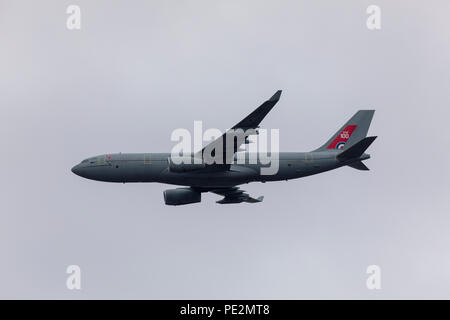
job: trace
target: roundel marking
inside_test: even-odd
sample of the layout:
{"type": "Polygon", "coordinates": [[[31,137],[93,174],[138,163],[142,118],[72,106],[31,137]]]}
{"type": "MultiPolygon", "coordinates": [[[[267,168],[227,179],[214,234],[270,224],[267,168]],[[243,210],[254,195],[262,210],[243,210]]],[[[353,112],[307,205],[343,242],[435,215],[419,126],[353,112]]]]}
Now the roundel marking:
{"type": "Polygon", "coordinates": [[[344,148],[345,142],[339,142],[338,144],[337,142],[336,149],[338,149],[340,150],[344,148]]]}

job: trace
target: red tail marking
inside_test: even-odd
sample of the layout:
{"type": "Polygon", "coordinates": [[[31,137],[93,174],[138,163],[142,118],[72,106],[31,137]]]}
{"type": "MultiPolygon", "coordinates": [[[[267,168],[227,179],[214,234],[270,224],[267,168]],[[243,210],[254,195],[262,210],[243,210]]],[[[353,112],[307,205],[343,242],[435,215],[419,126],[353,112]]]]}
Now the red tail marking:
{"type": "Polygon", "coordinates": [[[357,125],[347,125],[344,130],[343,129],[339,135],[338,133],[338,135],[327,148],[328,149],[342,149],[352,134],[355,129],[356,129],[357,125]]]}

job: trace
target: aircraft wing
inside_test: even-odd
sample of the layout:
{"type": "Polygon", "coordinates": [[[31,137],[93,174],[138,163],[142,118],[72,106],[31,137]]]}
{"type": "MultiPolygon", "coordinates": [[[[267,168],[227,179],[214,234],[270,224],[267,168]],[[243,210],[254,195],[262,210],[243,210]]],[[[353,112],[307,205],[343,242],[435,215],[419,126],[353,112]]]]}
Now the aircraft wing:
{"type": "Polygon", "coordinates": [[[242,190],[238,187],[231,187],[227,188],[221,188],[209,190],[209,191],[219,195],[224,196],[224,198],[218,201],[217,202],[217,203],[222,204],[239,203],[244,202],[253,203],[262,202],[263,200],[263,196],[261,196],[257,198],[253,198],[247,193],[243,190],[242,190]]]}
{"type": "Polygon", "coordinates": [[[222,136],[211,142],[195,155],[197,157],[201,157],[207,165],[223,165],[228,169],[234,158],[234,155],[239,149],[242,144],[249,144],[248,135],[257,134],[257,129],[260,123],[271,110],[279,100],[281,95],[282,91],[278,90],[270,99],[266,101],[246,117],[222,135],[222,136]],[[220,151],[222,154],[222,158],[218,155],[215,159],[216,152],[220,151]],[[217,158],[221,159],[220,164],[217,160],[217,158]]]}

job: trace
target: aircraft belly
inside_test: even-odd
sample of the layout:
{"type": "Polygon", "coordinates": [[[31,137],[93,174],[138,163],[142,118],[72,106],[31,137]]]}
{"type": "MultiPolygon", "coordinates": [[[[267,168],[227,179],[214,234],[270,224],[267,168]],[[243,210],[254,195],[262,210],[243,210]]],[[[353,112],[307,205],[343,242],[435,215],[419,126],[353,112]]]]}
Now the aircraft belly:
{"type": "Polygon", "coordinates": [[[173,173],[166,170],[160,174],[161,182],[179,185],[194,186],[201,186],[224,187],[233,186],[253,181],[257,175],[254,170],[239,166],[232,166],[230,170],[215,172],[199,172],[177,173],[173,173]]]}
{"type": "Polygon", "coordinates": [[[155,164],[151,165],[146,165],[143,163],[132,163],[126,164],[120,163],[116,163],[109,168],[108,172],[105,172],[105,181],[118,182],[158,182],[158,177],[160,173],[166,167],[159,166],[155,164]]]}
{"type": "Polygon", "coordinates": [[[320,160],[316,160],[310,161],[300,160],[296,163],[295,168],[296,177],[302,177],[311,175],[330,170],[335,168],[336,167],[336,163],[335,159],[318,159],[320,160]]]}

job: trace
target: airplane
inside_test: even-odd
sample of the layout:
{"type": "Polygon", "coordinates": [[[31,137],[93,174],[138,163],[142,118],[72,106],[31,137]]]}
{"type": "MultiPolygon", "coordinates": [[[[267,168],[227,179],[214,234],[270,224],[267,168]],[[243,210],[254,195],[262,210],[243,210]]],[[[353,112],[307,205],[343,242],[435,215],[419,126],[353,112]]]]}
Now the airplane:
{"type": "MultiPolygon", "coordinates": [[[[248,161],[241,163],[235,161],[242,145],[250,143],[248,136],[258,134],[258,129],[261,122],[279,100],[282,91],[278,90],[270,99],[266,101],[241,121],[198,152],[187,154],[190,159],[199,158],[205,161],[174,161],[172,153],[129,153],[105,154],[85,159],[71,169],[74,174],[85,178],[99,181],[120,183],[153,182],[175,185],[182,187],[163,191],[165,205],[183,205],[201,202],[201,193],[210,192],[224,197],[216,202],[220,204],[243,203],[255,203],[262,202],[263,196],[256,198],[252,197],[238,186],[247,183],[289,180],[313,175],[346,166],[359,170],[370,170],[362,161],[369,159],[371,155],[364,153],[377,136],[366,136],[375,110],[359,110],[325,143],[315,150],[308,152],[279,152],[271,156],[278,161],[278,169],[275,174],[267,175],[261,174],[262,164],[248,161]],[[218,158],[225,161],[206,161],[215,155],[215,151],[223,151],[222,155],[218,154],[218,158]],[[231,143],[226,138],[231,134],[239,131],[239,136],[231,143]],[[212,151],[208,157],[204,151],[208,148],[212,151]]],[[[245,153],[245,159],[249,159],[250,155],[245,153]]]]}

